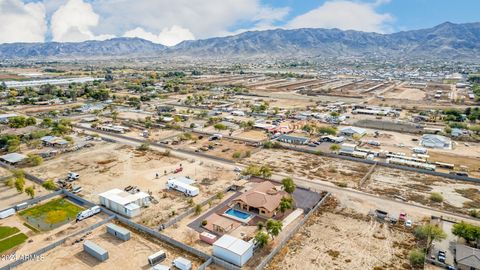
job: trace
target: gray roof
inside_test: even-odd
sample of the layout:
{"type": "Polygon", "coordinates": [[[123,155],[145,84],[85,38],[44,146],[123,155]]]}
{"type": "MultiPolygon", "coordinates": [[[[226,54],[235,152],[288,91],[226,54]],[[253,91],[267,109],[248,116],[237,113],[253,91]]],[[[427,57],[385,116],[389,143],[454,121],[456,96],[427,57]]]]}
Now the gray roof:
{"type": "Polygon", "coordinates": [[[27,156],[22,154],[16,153],[10,153],[2,156],[0,156],[0,160],[1,159],[7,162],[14,164],[22,161],[27,158],[27,156]]]}
{"type": "Polygon", "coordinates": [[[480,269],[480,249],[476,249],[465,245],[462,245],[458,244],[457,246],[456,244],[455,256],[457,263],[457,264],[461,264],[469,267],[473,267],[476,269],[480,269]]]}

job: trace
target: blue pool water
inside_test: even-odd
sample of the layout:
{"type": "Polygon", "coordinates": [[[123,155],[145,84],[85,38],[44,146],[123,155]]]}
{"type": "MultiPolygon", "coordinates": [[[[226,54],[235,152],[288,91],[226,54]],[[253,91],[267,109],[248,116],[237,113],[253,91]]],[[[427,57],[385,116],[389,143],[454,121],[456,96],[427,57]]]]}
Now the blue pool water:
{"type": "Polygon", "coordinates": [[[224,213],[226,214],[241,220],[247,220],[253,215],[234,209],[235,208],[230,208],[224,213]]]}

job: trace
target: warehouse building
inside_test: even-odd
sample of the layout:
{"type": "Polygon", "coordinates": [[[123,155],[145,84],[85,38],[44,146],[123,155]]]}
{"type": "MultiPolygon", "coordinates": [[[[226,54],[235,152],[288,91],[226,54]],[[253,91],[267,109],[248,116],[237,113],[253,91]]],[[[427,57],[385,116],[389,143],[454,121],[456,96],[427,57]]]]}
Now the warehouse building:
{"type": "Polygon", "coordinates": [[[244,241],[238,238],[234,237],[230,235],[224,235],[219,239],[213,243],[213,255],[219,258],[236,265],[242,267],[253,255],[253,243],[244,241]]]}
{"type": "Polygon", "coordinates": [[[141,207],[150,205],[150,195],[143,192],[139,192],[132,194],[119,189],[113,189],[100,194],[99,193],[100,204],[117,213],[124,215],[128,217],[135,217],[141,213],[141,207]]]}

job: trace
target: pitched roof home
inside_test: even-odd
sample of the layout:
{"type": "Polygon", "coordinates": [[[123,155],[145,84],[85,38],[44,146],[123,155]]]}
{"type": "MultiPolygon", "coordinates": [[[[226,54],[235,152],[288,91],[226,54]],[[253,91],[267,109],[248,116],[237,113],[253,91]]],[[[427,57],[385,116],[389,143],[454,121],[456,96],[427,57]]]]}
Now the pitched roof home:
{"type": "Polygon", "coordinates": [[[480,269],[480,249],[473,248],[465,245],[457,244],[455,248],[455,260],[457,264],[457,269],[462,270],[480,269]]]}
{"type": "Polygon", "coordinates": [[[258,214],[262,216],[270,218],[276,215],[280,203],[282,198],[290,195],[283,190],[281,186],[275,185],[269,181],[263,181],[265,182],[255,183],[253,187],[236,198],[229,205],[240,208],[240,209],[258,214]]]}

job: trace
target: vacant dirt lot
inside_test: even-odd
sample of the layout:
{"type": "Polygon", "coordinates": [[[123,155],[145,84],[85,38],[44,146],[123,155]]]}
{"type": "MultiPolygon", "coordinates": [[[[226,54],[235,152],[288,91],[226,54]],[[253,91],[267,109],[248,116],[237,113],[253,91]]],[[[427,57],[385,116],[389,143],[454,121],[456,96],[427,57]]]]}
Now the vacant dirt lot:
{"type": "Polygon", "coordinates": [[[300,230],[287,244],[273,260],[267,268],[268,270],[287,269],[411,269],[408,262],[408,252],[416,245],[413,235],[400,228],[392,228],[369,217],[357,213],[349,209],[330,208],[328,204],[336,204],[330,201],[319,212],[315,213],[300,230]]]}
{"type": "Polygon", "coordinates": [[[40,262],[26,262],[17,269],[29,269],[34,268],[38,270],[46,269],[150,269],[148,262],[147,257],[161,250],[166,251],[167,257],[161,264],[170,266],[175,258],[180,256],[185,257],[192,261],[192,269],[196,269],[202,264],[201,260],[171,246],[150,237],[144,237],[131,231],[131,239],[125,242],[111,235],[106,232],[106,227],[102,226],[88,235],[81,235],[75,238],[70,239],[64,244],[44,254],[44,260],[40,262]],[[109,255],[109,259],[104,262],[100,262],[89,254],[83,251],[83,242],[78,243],[74,243],[74,241],[81,238],[92,241],[108,251],[109,255]]]}
{"type": "Polygon", "coordinates": [[[149,226],[156,226],[197,203],[203,201],[229,186],[236,177],[234,172],[195,160],[185,160],[169,156],[164,156],[164,152],[148,151],[142,152],[130,147],[109,143],[101,143],[86,151],[65,154],[62,159],[55,159],[47,161],[40,166],[28,170],[33,174],[46,179],[56,179],[65,177],[68,172],[72,171],[80,174],[80,178],[76,184],[84,188],[80,195],[93,202],[98,202],[98,194],[114,188],[123,189],[128,186],[135,186],[142,191],[149,192],[159,202],[143,210],[143,214],[139,217],[137,221],[149,226]],[[200,188],[200,194],[191,201],[181,193],[174,191],[166,191],[165,187],[167,179],[176,176],[187,176],[198,181],[196,185],[200,188]],[[177,174],[173,174],[173,170],[182,167],[183,171],[177,174]]]}
{"type": "Polygon", "coordinates": [[[342,183],[350,187],[356,187],[358,183],[369,170],[369,166],[365,164],[330,158],[287,150],[264,149],[252,155],[252,157],[242,160],[242,163],[249,164],[256,164],[261,165],[268,164],[274,172],[278,172],[315,179],[326,181],[338,184],[342,183]]]}
{"type": "Polygon", "coordinates": [[[377,167],[367,183],[366,191],[391,197],[400,196],[410,201],[459,212],[468,212],[468,208],[476,208],[480,207],[478,203],[480,199],[475,194],[480,192],[480,185],[467,182],[457,181],[439,177],[379,167],[377,167]],[[436,203],[430,200],[430,195],[433,191],[439,193],[444,197],[444,203],[436,203]]]}
{"type": "MultiPolygon", "coordinates": [[[[13,187],[9,187],[0,182],[0,210],[8,207],[13,206],[19,203],[31,198],[25,193],[20,193],[13,187]]],[[[25,187],[34,186],[35,190],[35,197],[41,196],[45,195],[49,193],[49,191],[27,179],[25,179],[25,187]]]]}

